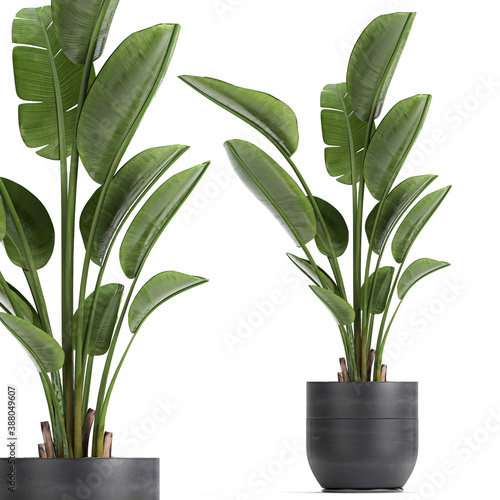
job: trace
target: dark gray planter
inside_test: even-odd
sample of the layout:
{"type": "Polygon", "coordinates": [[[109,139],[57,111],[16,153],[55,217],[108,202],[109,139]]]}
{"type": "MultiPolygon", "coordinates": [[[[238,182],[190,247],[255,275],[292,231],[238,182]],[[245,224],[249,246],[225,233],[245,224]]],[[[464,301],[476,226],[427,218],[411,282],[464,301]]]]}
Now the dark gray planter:
{"type": "Polygon", "coordinates": [[[14,464],[7,459],[1,458],[0,463],[0,474],[2,481],[0,492],[0,498],[20,500],[108,500],[116,499],[123,500],[159,500],[159,459],[138,458],[132,459],[121,458],[103,459],[94,458],[72,459],[54,459],[22,458],[16,459],[14,464]],[[13,465],[15,469],[15,479],[11,474],[12,482],[15,487],[15,494],[11,495],[8,489],[10,485],[9,476],[13,465]]]}
{"type": "Polygon", "coordinates": [[[414,382],[372,382],[350,383],[328,382],[307,382],[307,453],[310,466],[317,480],[325,490],[351,489],[394,489],[403,487],[414,469],[418,451],[418,384],[414,382]]]}

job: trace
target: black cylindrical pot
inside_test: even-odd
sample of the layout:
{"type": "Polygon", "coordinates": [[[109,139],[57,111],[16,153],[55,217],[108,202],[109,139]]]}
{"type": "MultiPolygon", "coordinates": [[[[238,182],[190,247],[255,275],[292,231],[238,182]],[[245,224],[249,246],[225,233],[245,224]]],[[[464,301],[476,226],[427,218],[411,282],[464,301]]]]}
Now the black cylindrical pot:
{"type": "Polygon", "coordinates": [[[331,382],[307,382],[307,453],[310,466],[317,480],[325,490],[351,489],[394,489],[403,487],[414,469],[418,451],[418,382],[351,382],[347,383],[331,382]]]}
{"type": "Polygon", "coordinates": [[[139,458],[130,459],[122,458],[101,459],[97,458],[63,459],[18,458],[13,461],[9,459],[0,459],[0,474],[2,478],[0,498],[10,498],[9,488],[14,488],[16,494],[11,497],[18,500],[109,500],[113,499],[126,500],[160,500],[159,490],[159,459],[139,458]]]}

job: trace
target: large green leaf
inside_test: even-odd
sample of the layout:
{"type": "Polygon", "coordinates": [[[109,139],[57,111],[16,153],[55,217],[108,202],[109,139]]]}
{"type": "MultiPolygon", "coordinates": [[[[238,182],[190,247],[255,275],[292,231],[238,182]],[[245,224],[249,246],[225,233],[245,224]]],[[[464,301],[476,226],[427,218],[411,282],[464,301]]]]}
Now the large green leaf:
{"type": "Polygon", "coordinates": [[[233,140],[225,142],[225,149],[236,172],[242,181],[250,190],[273,214],[300,247],[299,238],[304,244],[310,241],[316,236],[316,222],[314,212],[309,201],[297,184],[284,169],[277,164],[274,160],[258,147],[248,142],[240,140],[233,140]]]}
{"type": "Polygon", "coordinates": [[[188,197],[209,166],[208,162],[181,172],[171,177],[157,189],[140,210],[127,230],[120,249],[120,260],[122,268],[128,278],[134,278],[137,274],[155,243],[165,228],[188,197]]]}
{"type": "Polygon", "coordinates": [[[347,87],[351,100],[354,113],[363,121],[367,122],[378,117],[381,111],[386,95],[389,86],[403,50],[416,14],[399,12],[380,16],[373,20],[363,32],[357,41],[352,51],[348,65],[347,78],[347,87]]]}
{"type": "MultiPolygon", "coordinates": [[[[7,285],[10,289],[10,294],[14,299],[21,312],[24,319],[38,327],[41,328],[41,323],[38,314],[30,302],[14,287],[11,284],[7,283],[7,285]]],[[[9,295],[0,282],[0,306],[6,312],[10,314],[14,314],[14,307],[9,299],[9,295]]]]}
{"type": "Polygon", "coordinates": [[[65,358],[64,352],[57,342],[48,334],[27,321],[12,315],[5,313],[0,313],[0,320],[24,347],[32,358],[38,370],[41,371],[40,366],[47,372],[53,372],[59,370],[63,365],[65,358]]]}
{"type": "MultiPolygon", "coordinates": [[[[110,345],[114,329],[117,319],[124,287],[121,284],[115,283],[105,285],[100,288],[95,308],[95,312],[92,324],[88,347],[86,354],[94,356],[99,356],[107,353],[110,345]]],[[[84,306],[84,325],[90,328],[88,324],[89,320],[90,312],[94,296],[94,291],[85,299],[84,306]]],[[[78,318],[78,309],[73,318],[73,330],[76,331],[78,318]]],[[[73,337],[73,348],[76,349],[76,336],[73,337]]]]}
{"type": "MultiPolygon", "coordinates": [[[[348,245],[349,237],[348,227],[341,213],[333,206],[321,198],[315,197],[316,203],[325,223],[336,256],[339,257],[344,253],[348,245]]],[[[317,220],[317,232],[315,240],[319,251],[323,254],[331,257],[327,242],[327,237],[324,232],[321,224],[317,220]]]]}
{"type": "MultiPolygon", "coordinates": [[[[370,309],[370,314],[379,314],[385,311],[387,300],[390,290],[395,269],[389,266],[378,268],[376,274],[375,272],[370,275],[368,281],[368,290],[372,289],[375,276],[377,276],[374,288],[372,292],[372,301],[370,309]]],[[[365,285],[363,284],[361,292],[362,298],[361,304],[365,304],[363,299],[365,291],[365,285]]]]}
{"type": "Polygon", "coordinates": [[[109,173],[114,172],[123,156],[164,76],[173,53],[180,29],[178,25],[160,24],[131,35],[119,46],[107,61],[91,87],[84,105],[78,127],[78,149],[85,167],[92,178],[102,185],[109,173]]]}
{"type": "Polygon", "coordinates": [[[5,238],[7,230],[7,222],[5,210],[3,204],[4,203],[0,201],[0,243],[5,238]]]}
{"type": "MultiPolygon", "coordinates": [[[[187,150],[187,146],[175,145],[148,149],[140,153],[133,158],[118,171],[111,182],[102,206],[95,235],[91,257],[96,264],[102,265],[113,239],[118,231],[139,202],[154,184],[177,159],[187,150]]],[[[80,229],[85,244],[88,240],[96,208],[103,188],[99,187],[94,193],[85,206],[80,217],[80,229]]]]}
{"type": "MultiPolygon", "coordinates": [[[[296,266],[299,269],[307,276],[318,286],[322,286],[320,277],[318,275],[309,260],[303,259],[288,252],[287,255],[290,259],[296,266]]],[[[338,295],[341,295],[337,285],[327,273],[322,269],[318,267],[318,269],[324,281],[327,285],[329,290],[338,295]]]]}
{"type": "Polygon", "coordinates": [[[211,78],[184,75],[179,78],[210,100],[241,119],[255,128],[289,156],[293,155],[297,151],[299,136],[296,116],[289,106],[276,98],[266,93],[235,86],[225,82],[211,78]]]}
{"type": "Polygon", "coordinates": [[[39,8],[28,8],[20,10],[13,21],[12,38],[13,42],[19,45],[14,48],[13,60],[16,89],[18,96],[25,101],[32,101],[19,105],[19,123],[22,138],[27,146],[33,148],[43,148],[36,152],[46,158],[56,160],[60,159],[60,137],[64,137],[66,146],[65,155],[69,155],[72,146],[79,92],[83,69],[73,63],[61,52],[52,18],[50,6],[39,8]]]}
{"type": "Polygon", "coordinates": [[[405,218],[397,230],[392,243],[392,252],[396,262],[401,263],[406,257],[415,240],[423,228],[445,198],[452,186],[448,186],[432,193],[421,199],[412,209],[405,218]]]}
{"type": "Polygon", "coordinates": [[[392,186],[424,123],[431,101],[431,95],[417,95],[397,103],[384,118],[372,138],[367,150],[364,167],[364,175],[367,186],[373,196],[378,200],[388,193],[392,186]]]}
{"type": "MultiPolygon", "coordinates": [[[[48,212],[38,198],[22,186],[10,180],[2,178],[18,216],[32,254],[36,270],[44,267],[50,259],[54,248],[55,239],[54,228],[48,212]]],[[[4,240],[5,247],[9,258],[15,265],[28,270],[28,263],[24,261],[21,242],[16,230],[10,211],[6,207],[7,233],[4,240]]]]}
{"type": "Polygon", "coordinates": [[[405,270],[400,279],[397,286],[398,297],[402,300],[406,295],[413,285],[426,276],[436,271],[449,266],[450,264],[448,263],[427,258],[423,258],[415,261],[405,270]]]}
{"type": "MultiPolygon", "coordinates": [[[[404,180],[393,189],[385,199],[379,215],[373,242],[373,249],[376,254],[380,255],[392,231],[400,218],[418,197],[438,176],[432,175],[423,175],[421,176],[415,176],[404,180]]],[[[372,233],[380,206],[380,201],[371,211],[366,220],[366,233],[369,241],[371,241],[372,233]]]]}
{"type": "Polygon", "coordinates": [[[311,285],[310,287],[317,297],[321,300],[334,316],[338,324],[348,325],[354,322],[355,316],[355,311],[346,301],[334,293],[321,287],[311,285]]]}
{"type": "Polygon", "coordinates": [[[367,130],[367,123],[362,121],[353,113],[350,100],[345,83],[326,85],[321,94],[321,107],[324,108],[321,113],[321,118],[323,137],[324,142],[331,147],[325,148],[325,160],[327,171],[331,176],[338,177],[338,181],[345,184],[352,184],[352,164],[354,163],[356,175],[355,181],[359,182],[359,178],[364,146],[367,130]]]}
{"type": "Polygon", "coordinates": [[[102,54],[114,14],[120,0],[52,0],[51,4],[54,14],[54,23],[63,50],[67,57],[76,64],[84,65],[89,50],[93,32],[97,25],[98,21],[102,22],[93,56],[93,60],[97,59],[102,54]]]}
{"type": "Polygon", "coordinates": [[[143,286],[134,299],[129,310],[129,323],[130,331],[135,334],[140,328],[149,315],[158,307],[166,301],[179,294],[192,288],[209,281],[204,278],[192,276],[173,271],[167,271],[158,274],[152,278],[143,286]]]}

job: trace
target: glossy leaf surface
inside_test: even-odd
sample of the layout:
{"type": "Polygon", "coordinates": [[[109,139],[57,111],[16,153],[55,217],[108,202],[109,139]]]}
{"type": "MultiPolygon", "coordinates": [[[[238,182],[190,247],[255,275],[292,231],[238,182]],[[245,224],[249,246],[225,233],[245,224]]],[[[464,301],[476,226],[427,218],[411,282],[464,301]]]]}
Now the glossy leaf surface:
{"type": "MultiPolygon", "coordinates": [[[[31,323],[40,328],[41,328],[41,323],[38,314],[30,302],[14,287],[10,284],[6,284],[10,287],[10,292],[22,313],[23,319],[31,323]]],[[[14,315],[14,309],[13,305],[10,301],[6,291],[0,282],[0,307],[9,314],[14,315]]]]}
{"type": "Polygon", "coordinates": [[[448,263],[427,258],[423,258],[415,261],[404,271],[398,283],[397,288],[398,297],[402,300],[411,288],[421,279],[436,271],[449,266],[450,264],[448,263]]]}
{"type": "Polygon", "coordinates": [[[310,287],[316,295],[332,313],[338,324],[349,325],[355,320],[355,311],[346,301],[334,293],[321,287],[313,286],[310,287]]]}
{"type": "MultiPolygon", "coordinates": [[[[380,314],[385,311],[387,300],[391,287],[392,281],[394,274],[394,268],[389,266],[379,268],[377,272],[369,276],[368,283],[368,290],[371,290],[375,279],[375,275],[377,275],[377,279],[375,285],[375,287],[372,292],[372,301],[369,313],[380,314]]],[[[362,299],[361,303],[364,303],[363,297],[366,289],[364,284],[361,291],[362,299]]]]}
{"type": "MultiPolygon", "coordinates": [[[[321,287],[321,280],[309,260],[301,258],[292,254],[288,253],[286,254],[290,259],[296,266],[299,269],[314,282],[317,286],[321,287]]],[[[322,269],[318,268],[321,275],[324,280],[328,285],[328,289],[334,293],[340,295],[339,289],[335,283],[329,275],[322,269]]]]}
{"type": "MultiPolygon", "coordinates": [[[[333,206],[321,198],[315,197],[315,200],[325,223],[336,256],[339,257],[344,253],[348,245],[349,237],[348,227],[341,213],[333,206]]],[[[323,254],[331,257],[328,247],[327,238],[320,223],[317,220],[317,232],[315,240],[319,251],[323,254]]]]}

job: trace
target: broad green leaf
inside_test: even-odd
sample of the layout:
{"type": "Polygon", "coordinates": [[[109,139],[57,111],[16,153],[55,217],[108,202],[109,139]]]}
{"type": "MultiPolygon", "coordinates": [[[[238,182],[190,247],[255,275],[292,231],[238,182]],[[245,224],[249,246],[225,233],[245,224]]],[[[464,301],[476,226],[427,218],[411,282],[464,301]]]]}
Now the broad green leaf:
{"type": "Polygon", "coordinates": [[[225,82],[211,78],[185,75],[178,77],[191,87],[210,100],[241,119],[255,128],[290,157],[297,151],[299,141],[297,119],[290,107],[276,98],[266,93],[235,86],[225,82]]]}
{"type": "MultiPolygon", "coordinates": [[[[22,313],[24,319],[38,327],[41,328],[41,323],[38,314],[30,302],[14,287],[7,282],[7,286],[10,288],[10,292],[22,313]]],[[[0,307],[9,314],[14,315],[14,306],[10,301],[7,293],[0,282],[0,307]]]]}
{"type": "MultiPolygon", "coordinates": [[[[375,287],[372,292],[372,301],[370,309],[370,314],[379,314],[385,311],[387,300],[390,290],[395,269],[389,266],[379,268],[377,272],[370,275],[368,279],[368,290],[371,291],[376,274],[377,276],[375,287]]],[[[365,291],[365,285],[363,285],[361,292],[362,299],[361,303],[365,304],[363,299],[365,291]]]]}
{"type": "Polygon", "coordinates": [[[346,301],[334,293],[321,287],[311,285],[310,287],[317,297],[321,300],[334,316],[338,324],[348,325],[354,322],[355,316],[355,311],[346,301]]]}
{"type": "MultiPolygon", "coordinates": [[[[171,146],[152,148],[139,153],[120,169],[114,177],[110,184],[103,203],[94,239],[94,246],[91,256],[93,261],[98,265],[102,265],[113,239],[130,214],[152,186],[166,171],[189,147],[176,145],[171,146]]],[[[85,206],[80,217],[80,229],[85,244],[88,240],[96,208],[103,188],[99,187],[94,193],[85,206]]]]}
{"type": "Polygon", "coordinates": [[[13,49],[13,57],[14,72],[17,95],[24,101],[30,101],[19,106],[19,122],[22,139],[29,148],[42,148],[36,152],[41,156],[55,160],[60,159],[60,136],[65,138],[65,156],[71,153],[79,92],[83,69],[70,61],[60,49],[54,26],[50,6],[40,8],[27,8],[18,12],[13,22],[12,37],[13,43],[20,44],[13,49]]]}
{"type": "Polygon", "coordinates": [[[41,371],[40,366],[47,372],[53,372],[59,370],[63,365],[65,359],[64,352],[57,342],[47,333],[30,323],[18,317],[5,313],[0,313],[0,320],[23,346],[34,361],[38,370],[41,371]]]}
{"type": "Polygon", "coordinates": [[[325,148],[325,160],[327,171],[331,176],[338,177],[338,181],[345,184],[352,184],[352,167],[354,163],[357,183],[359,178],[364,146],[367,130],[367,123],[362,121],[353,113],[350,100],[345,83],[326,85],[321,94],[321,107],[324,108],[321,113],[321,118],[323,137],[324,142],[331,147],[325,148]]]}
{"type": "Polygon", "coordinates": [[[168,300],[177,295],[192,288],[209,281],[204,278],[192,276],[173,271],[167,271],[158,274],[149,280],[141,289],[135,297],[129,309],[129,326],[132,333],[136,334],[146,319],[155,309],[168,300]]]}
{"type": "MultiPolygon", "coordinates": [[[[106,354],[109,349],[120,306],[122,296],[124,288],[121,284],[114,283],[105,285],[100,288],[93,320],[88,348],[86,355],[98,356],[106,354]]],[[[88,324],[94,293],[93,291],[84,301],[84,325],[89,328],[88,324]]],[[[73,331],[77,331],[78,310],[73,317],[73,331]]],[[[73,337],[73,348],[76,349],[76,336],[73,337]]]]}
{"type": "Polygon", "coordinates": [[[405,270],[400,279],[397,286],[398,297],[402,300],[413,286],[420,280],[431,273],[449,266],[450,264],[448,263],[427,258],[423,258],[415,261],[405,270]]]}
{"type": "Polygon", "coordinates": [[[367,150],[364,167],[364,175],[368,189],[377,200],[381,200],[390,190],[424,123],[432,97],[428,95],[417,95],[410,98],[400,101],[387,113],[372,138],[367,150]]]}
{"type": "MultiPolygon", "coordinates": [[[[418,197],[438,176],[433,175],[424,175],[420,176],[415,176],[404,180],[393,189],[385,199],[378,220],[374,238],[373,249],[376,254],[380,255],[392,231],[403,214],[413,203],[418,197]]],[[[380,204],[380,202],[375,206],[366,219],[366,232],[368,240],[371,241],[372,234],[380,204]]]]}
{"type": "Polygon", "coordinates": [[[199,181],[209,166],[208,162],[181,172],[171,177],[158,188],[139,211],[125,234],[120,250],[120,264],[127,277],[131,279],[135,277],[142,266],[150,251],[165,228],[188,197],[199,181]]]}
{"type": "Polygon", "coordinates": [[[351,100],[354,113],[363,121],[367,122],[379,116],[386,96],[387,91],[403,50],[416,14],[399,12],[380,16],[373,20],[363,32],[357,41],[352,51],[348,65],[347,78],[347,87],[351,100]]]}
{"type": "MultiPolygon", "coordinates": [[[[322,287],[321,280],[309,260],[303,259],[287,252],[287,255],[290,259],[297,267],[299,269],[314,282],[317,286],[322,287]]],[[[329,290],[338,295],[341,295],[337,285],[327,273],[323,269],[319,268],[318,269],[322,277],[327,284],[329,290]]]]}
{"type": "Polygon", "coordinates": [[[5,210],[3,204],[4,203],[0,201],[0,242],[4,240],[7,230],[7,223],[5,210]]]}
{"type": "MultiPolygon", "coordinates": [[[[348,227],[343,217],[337,209],[327,202],[320,198],[316,197],[315,198],[318,208],[324,220],[336,256],[339,257],[344,253],[348,245],[349,237],[348,227]]],[[[322,254],[333,257],[328,250],[327,238],[320,223],[317,220],[317,233],[315,239],[318,249],[322,254]]]]}
{"type": "Polygon", "coordinates": [[[412,209],[405,218],[397,230],[392,243],[392,252],[396,262],[401,263],[406,257],[415,240],[423,228],[445,198],[452,186],[448,186],[432,193],[421,199],[412,209]]]}
{"type": "MultiPolygon", "coordinates": [[[[50,259],[54,248],[55,239],[54,228],[48,212],[38,198],[22,186],[8,179],[2,178],[18,216],[32,254],[36,270],[44,267],[50,259]]],[[[6,209],[7,231],[4,241],[6,251],[10,260],[16,265],[28,270],[28,265],[24,260],[21,242],[18,235],[11,215],[7,207],[6,209]]]]}
{"type": "Polygon", "coordinates": [[[97,26],[98,20],[102,23],[99,33],[96,47],[92,60],[99,58],[103,52],[112,20],[120,0],[52,0],[51,4],[54,14],[54,22],[62,48],[67,57],[76,64],[83,65],[87,57],[93,32],[97,26]]]}
{"type": "Polygon", "coordinates": [[[247,187],[273,214],[298,245],[300,247],[299,238],[304,244],[310,241],[316,236],[316,224],[315,215],[309,201],[297,184],[284,169],[277,164],[274,160],[258,147],[248,142],[240,140],[232,140],[225,143],[225,148],[233,167],[240,178],[247,187]]]}
{"type": "Polygon", "coordinates": [[[103,184],[110,172],[114,172],[123,156],[164,76],[173,53],[180,29],[178,25],[160,24],[131,35],[119,46],[106,62],[90,89],[84,105],[78,127],[77,139],[79,152],[83,163],[89,174],[98,184],[103,184]]]}

